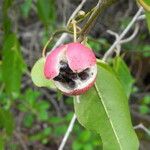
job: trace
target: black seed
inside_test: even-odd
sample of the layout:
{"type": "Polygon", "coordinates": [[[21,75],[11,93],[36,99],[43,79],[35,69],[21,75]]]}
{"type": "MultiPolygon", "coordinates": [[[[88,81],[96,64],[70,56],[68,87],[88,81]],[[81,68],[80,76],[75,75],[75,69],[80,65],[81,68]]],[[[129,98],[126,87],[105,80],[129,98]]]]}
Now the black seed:
{"type": "Polygon", "coordinates": [[[60,75],[66,80],[67,80],[71,79],[69,74],[68,74],[65,72],[60,72],[60,75]]]}
{"type": "Polygon", "coordinates": [[[69,81],[68,84],[70,88],[75,88],[75,84],[76,85],[74,81],[69,81]]]}
{"type": "Polygon", "coordinates": [[[65,81],[62,75],[61,76],[60,74],[53,79],[56,81],[65,82],[65,81]]]}
{"type": "Polygon", "coordinates": [[[84,72],[82,72],[78,74],[81,80],[85,80],[89,77],[88,73],[84,72]]]}
{"type": "Polygon", "coordinates": [[[73,73],[73,72],[66,63],[66,66],[61,66],[60,68],[60,72],[73,73]]]}
{"type": "Polygon", "coordinates": [[[71,81],[73,80],[67,77],[68,76],[63,76],[64,80],[68,83],[71,81]]]}
{"type": "Polygon", "coordinates": [[[69,65],[65,70],[65,72],[70,74],[74,72],[69,68],[69,65]]]}
{"type": "Polygon", "coordinates": [[[59,74],[64,77],[66,76],[66,72],[62,71],[61,70],[59,74]]]}
{"type": "Polygon", "coordinates": [[[70,78],[74,80],[77,79],[78,75],[74,73],[72,73],[71,75],[70,73],[70,78]]]}

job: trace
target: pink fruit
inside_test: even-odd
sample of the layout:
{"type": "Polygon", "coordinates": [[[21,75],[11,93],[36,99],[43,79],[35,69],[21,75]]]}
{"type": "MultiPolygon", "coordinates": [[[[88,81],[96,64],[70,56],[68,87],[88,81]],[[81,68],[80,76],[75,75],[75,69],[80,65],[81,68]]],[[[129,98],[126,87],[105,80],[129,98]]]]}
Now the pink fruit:
{"type": "Polygon", "coordinates": [[[62,91],[64,93],[68,95],[78,95],[82,94],[88,90],[92,87],[95,81],[97,72],[96,59],[95,55],[94,54],[91,49],[87,47],[82,44],[75,42],[77,43],[70,43],[59,47],[51,51],[46,58],[46,60],[44,68],[44,73],[46,78],[49,79],[54,80],[54,82],[58,89],[62,91]]]}

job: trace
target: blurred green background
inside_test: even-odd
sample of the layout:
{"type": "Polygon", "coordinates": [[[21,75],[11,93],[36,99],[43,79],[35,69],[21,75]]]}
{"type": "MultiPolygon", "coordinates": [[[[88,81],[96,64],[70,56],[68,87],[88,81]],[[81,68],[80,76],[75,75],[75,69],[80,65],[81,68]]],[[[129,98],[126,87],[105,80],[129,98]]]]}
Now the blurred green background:
{"type": "MultiPolygon", "coordinates": [[[[56,150],[58,147],[66,131],[73,114],[73,102],[72,97],[68,97],[53,89],[41,88],[36,87],[31,81],[30,72],[32,67],[37,60],[41,57],[42,49],[44,45],[54,31],[59,28],[64,27],[70,15],[81,1],[62,0],[0,0],[0,150],[56,150]]],[[[150,38],[146,23],[146,21],[140,21],[139,24],[140,28],[138,34],[134,40],[122,46],[122,56],[124,60],[118,62],[119,67],[114,65],[115,59],[110,61],[111,66],[122,75],[124,82],[129,84],[130,103],[131,113],[134,126],[142,122],[148,129],[150,126],[150,46],[150,38]]],[[[119,33],[124,29],[138,9],[135,1],[131,1],[121,0],[121,1],[106,11],[97,22],[95,26],[89,34],[89,45],[93,48],[97,58],[101,58],[114,41],[114,37],[105,32],[108,28],[119,33]]],[[[102,149],[102,144],[99,136],[85,129],[77,122],[76,123],[65,148],[65,150],[98,150],[102,149]]],[[[150,150],[150,136],[142,130],[136,130],[141,143],[140,148],[142,150],[150,150]]],[[[96,1],[88,0],[83,9],[86,11],[95,5],[96,1]]],[[[54,45],[57,40],[56,38],[55,41],[49,46],[49,50],[54,45]]],[[[128,34],[132,34],[133,30],[128,34]]]]}

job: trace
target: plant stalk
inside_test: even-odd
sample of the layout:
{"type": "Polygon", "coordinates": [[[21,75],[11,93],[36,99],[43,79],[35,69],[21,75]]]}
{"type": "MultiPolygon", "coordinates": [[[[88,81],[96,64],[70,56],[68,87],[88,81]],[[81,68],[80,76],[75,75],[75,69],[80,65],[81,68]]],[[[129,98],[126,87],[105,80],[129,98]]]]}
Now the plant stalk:
{"type": "Polygon", "coordinates": [[[91,15],[88,20],[82,28],[82,29],[78,38],[80,39],[77,41],[82,41],[84,36],[87,35],[90,30],[94,24],[94,23],[100,14],[107,8],[119,0],[99,0],[96,6],[95,5],[95,9],[91,15]]]}

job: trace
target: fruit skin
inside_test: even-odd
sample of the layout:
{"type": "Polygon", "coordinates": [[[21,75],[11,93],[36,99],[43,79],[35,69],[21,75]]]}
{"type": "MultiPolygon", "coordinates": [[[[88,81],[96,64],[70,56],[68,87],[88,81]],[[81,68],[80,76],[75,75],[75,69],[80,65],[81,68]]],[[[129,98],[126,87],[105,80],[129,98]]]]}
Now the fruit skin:
{"type": "Polygon", "coordinates": [[[44,74],[47,79],[52,79],[58,75],[59,73],[59,63],[61,55],[66,49],[66,46],[64,45],[62,46],[61,46],[51,51],[46,58],[46,61],[44,67],[44,74]]]}
{"type": "Polygon", "coordinates": [[[66,56],[68,61],[69,66],[73,72],[78,72],[78,73],[96,64],[96,58],[93,52],[90,48],[87,47],[82,44],[78,43],[70,43],[66,46],[68,46],[68,48],[66,52],[66,56]]]}
{"type": "Polygon", "coordinates": [[[69,66],[73,72],[78,72],[78,73],[89,67],[90,67],[96,64],[96,58],[94,54],[90,48],[86,47],[85,46],[81,44],[76,42],[77,43],[70,43],[59,47],[51,51],[48,55],[46,59],[46,61],[44,69],[44,73],[46,78],[48,79],[52,79],[58,75],[59,73],[59,65],[60,57],[64,54],[68,62],[69,66]]]}
{"type": "MultiPolygon", "coordinates": [[[[44,69],[44,74],[47,79],[53,79],[57,76],[59,75],[60,63],[62,60],[68,63],[70,69],[75,73],[79,73],[86,69],[96,65],[96,58],[92,50],[89,48],[80,43],[76,42],[74,42],[72,43],[66,44],[59,47],[53,50],[47,55],[45,64],[44,69]]],[[[96,77],[95,75],[95,79],[85,87],[81,89],[78,89],[70,90],[70,92],[61,91],[67,95],[78,95],[82,94],[91,88],[95,81],[96,77]]],[[[57,88],[61,90],[59,87],[57,88]]]]}

